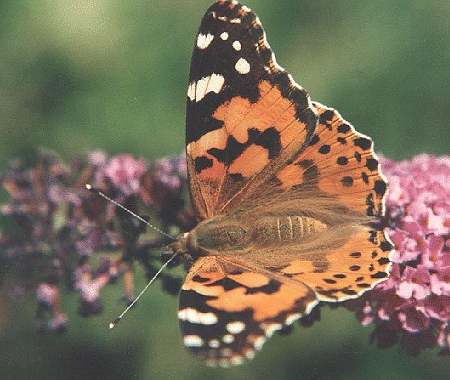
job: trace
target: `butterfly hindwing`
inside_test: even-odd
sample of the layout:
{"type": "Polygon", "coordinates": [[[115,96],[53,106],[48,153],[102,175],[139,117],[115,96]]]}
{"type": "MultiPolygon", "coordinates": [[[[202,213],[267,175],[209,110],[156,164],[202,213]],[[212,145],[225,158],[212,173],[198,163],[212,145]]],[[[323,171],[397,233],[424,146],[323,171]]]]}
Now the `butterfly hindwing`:
{"type": "Polygon", "coordinates": [[[245,359],[251,359],[273,333],[290,325],[302,315],[308,313],[317,302],[316,295],[309,287],[296,281],[280,281],[262,273],[257,273],[247,269],[245,263],[239,266],[239,261],[208,257],[198,259],[190,271],[181,291],[179,312],[180,326],[185,345],[197,356],[210,365],[220,365],[239,364],[245,359]]]}

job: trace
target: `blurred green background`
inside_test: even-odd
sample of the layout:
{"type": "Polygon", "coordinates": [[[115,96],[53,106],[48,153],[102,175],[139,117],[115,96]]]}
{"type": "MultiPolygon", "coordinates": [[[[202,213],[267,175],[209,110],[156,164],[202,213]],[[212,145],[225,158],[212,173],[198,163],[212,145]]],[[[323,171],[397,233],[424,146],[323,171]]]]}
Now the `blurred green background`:
{"type": "MultiPolygon", "coordinates": [[[[4,168],[10,158],[17,157],[32,158],[37,147],[51,148],[67,160],[94,149],[104,149],[108,154],[130,153],[150,160],[164,155],[180,153],[184,148],[185,92],[194,37],[204,11],[210,6],[211,0],[148,1],[0,0],[0,167],[4,168]]],[[[278,60],[309,93],[313,99],[335,108],[360,131],[371,136],[378,151],[398,161],[420,153],[447,154],[450,141],[448,114],[450,107],[450,1],[411,1],[373,0],[317,1],[281,0],[275,1],[249,0],[245,3],[260,16],[278,60]]],[[[106,287],[102,295],[105,311],[98,317],[83,319],[76,314],[78,294],[64,294],[63,310],[71,316],[69,332],[61,336],[35,333],[33,326],[32,294],[20,303],[11,303],[4,288],[0,294],[0,377],[7,379],[360,379],[440,379],[448,377],[449,359],[432,349],[413,359],[396,348],[381,350],[368,343],[371,329],[363,329],[350,312],[324,309],[321,322],[308,329],[298,327],[287,337],[273,337],[250,365],[226,370],[207,368],[196,362],[183,348],[176,318],[177,298],[164,295],[157,285],[147,292],[140,303],[115,330],[108,331],[108,323],[124,309],[119,300],[124,289],[119,285],[106,287]]],[[[135,283],[138,290],[144,285],[142,275],[135,283]]]]}

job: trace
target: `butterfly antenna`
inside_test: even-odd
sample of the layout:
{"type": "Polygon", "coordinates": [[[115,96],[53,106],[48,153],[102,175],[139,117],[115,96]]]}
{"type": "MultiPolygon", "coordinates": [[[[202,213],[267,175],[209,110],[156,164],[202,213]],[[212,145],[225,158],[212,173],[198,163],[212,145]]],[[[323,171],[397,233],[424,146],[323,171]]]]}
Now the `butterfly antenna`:
{"type": "Polygon", "coordinates": [[[124,211],[128,213],[151,228],[163,235],[171,239],[171,240],[175,240],[174,238],[158,228],[154,226],[147,221],[143,218],[127,208],[109,197],[102,192],[98,189],[89,184],[86,184],[85,186],[87,190],[92,191],[106,200],[112,203],[124,211]]]}
{"type": "MultiPolygon", "coordinates": [[[[153,229],[172,240],[176,240],[175,239],[161,230],[151,224],[140,216],[135,213],[106,195],[101,191],[93,187],[89,184],[85,184],[86,189],[95,193],[131,215],[148,226],[153,229]]],[[[173,261],[178,254],[174,254],[168,261],[166,261],[153,277],[150,280],[137,297],[123,312],[123,313],[108,325],[111,330],[123,317],[128,311],[134,305],[147,289],[154,281],[168,264],[173,261]]]]}
{"type": "Polygon", "coordinates": [[[111,329],[117,325],[130,308],[134,306],[134,305],[147,289],[163,270],[170,262],[174,260],[174,258],[179,254],[174,254],[169,260],[165,262],[161,268],[158,271],[150,280],[137,297],[122,313],[122,314],[109,324],[109,328],[111,329]]]}

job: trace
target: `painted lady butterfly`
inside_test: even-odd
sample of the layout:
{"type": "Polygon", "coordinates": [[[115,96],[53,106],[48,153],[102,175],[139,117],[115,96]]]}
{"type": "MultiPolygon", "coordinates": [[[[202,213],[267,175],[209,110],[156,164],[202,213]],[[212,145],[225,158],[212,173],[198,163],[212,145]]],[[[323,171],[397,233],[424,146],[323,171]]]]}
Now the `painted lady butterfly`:
{"type": "Polygon", "coordinates": [[[276,61],[267,41],[260,21],[250,9],[234,1],[218,1],[209,8],[202,20],[196,39],[191,65],[187,96],[186,139],[191,198],[199,223],[193,230],[180,236],[170,249],[192,263],[182,287],[178,315],[185,345],[209,365],[239,364],[254,354],[272,334],[310,312],[319,301],[335,302],[357,297],[388,276],[389,257],[392,247],[376,220],[384,213],[384,197],[387,187],[369,138],[359,133],[334,110],[311,100],[308,95],[276,61]]]}

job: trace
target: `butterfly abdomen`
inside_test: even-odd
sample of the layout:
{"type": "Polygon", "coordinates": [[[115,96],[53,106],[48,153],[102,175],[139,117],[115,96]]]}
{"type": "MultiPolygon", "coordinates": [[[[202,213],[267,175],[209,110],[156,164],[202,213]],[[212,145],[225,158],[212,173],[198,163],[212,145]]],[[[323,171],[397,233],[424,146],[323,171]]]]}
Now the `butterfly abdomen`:
{"type": "Polygon", "coordinates": [[[323,222],[307,216],[269,216],[271,215],[256,219],[244,219],[222,218],[212,219],[199,224],[194,230],[189,233],[189,245],[188,250],[194,253],[194,256],[213,255],[225,255],[230,254],[235,255],[239,255],[239,251],[244,252],[249,248],[253,249],[257,246],[265,247],[272,245],[299,243],[306,239],[312,235],[323,231],[328,227],[323,222]]]}
{"type": "Polygon", "coordinates": [[[327,227],[325,224],[318,220],[307,216],[286,216],[282,217],[276,216],[269,216],[258,220],[252,228],[252,233],[251,240],[254,242],[260,242],[265,246],[272,244],[272,243],[277,244],[301,242],[303,240],[309,237],[310,235],[324,231],[327,227]]]}

